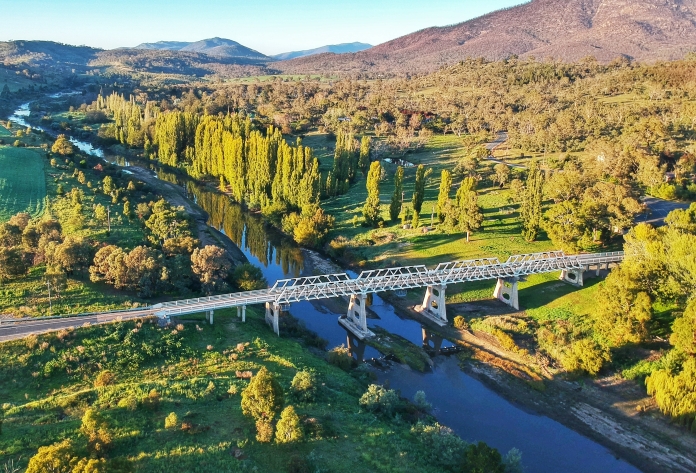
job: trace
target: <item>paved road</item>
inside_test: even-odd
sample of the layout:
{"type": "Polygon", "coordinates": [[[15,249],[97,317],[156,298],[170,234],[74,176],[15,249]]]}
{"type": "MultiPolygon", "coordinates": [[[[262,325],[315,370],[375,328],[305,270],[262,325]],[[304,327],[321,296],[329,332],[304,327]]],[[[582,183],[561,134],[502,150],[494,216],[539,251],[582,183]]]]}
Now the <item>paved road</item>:
{"type": "Polygon", "coordinates": [[[506,132],[498,132],[495,140],[486,144],[485,146],[488,150],[492,151],[496,149],[496,148],[504,143],[508,140],[508,133],[506,132]]]}
{"type": "Polygon", "coordinates": [[[55,331],[66,328],[76,328],[88,324],[92,325],[112,322],[118,319],[125,320],[133,319],[153,315],[153,310],[148,308],[142,310],[119,312],[91,315],[70,317],[44,320],[20,320],[4,319],[0,320],[0,342],[23,338],[31,334],[37,334],[55,331]]]}
{"type": "MultiPolygon", "coordinates": [[[[508,132],[498,132],[495,140],[486,144],[486,149],[492,152],[493,151],[508,140],[508,132]]],[[[526,166],[519,164],[510,163],[503,160],[496,159],[490,154],[487,158],[487,160],[493,162],[508,165],[509,167],[521,169],[526,169],[526,166]]]]}
{"type": "Polygon", "coordinates": [[[648,223],[656,227],[664,225],[664,220],[671,211],[678,209],[684,209],[689,208],[690,204],[687,203],[668,201],[649,196],[647,196],[642,198],[642,202],[648,207],[649,212],[639,216],[636,220],[637,223],[648,223]]]}

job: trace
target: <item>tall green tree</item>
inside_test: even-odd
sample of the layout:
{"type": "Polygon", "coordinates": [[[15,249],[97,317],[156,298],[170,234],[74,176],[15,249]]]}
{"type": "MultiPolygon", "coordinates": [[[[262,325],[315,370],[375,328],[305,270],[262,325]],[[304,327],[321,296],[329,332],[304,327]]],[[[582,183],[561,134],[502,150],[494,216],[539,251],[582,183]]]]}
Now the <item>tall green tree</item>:
{"type": "Polygon", "coordinates": [[[368,173],[366,186],[368,194],[363,210],[363,215],[366,223],[371,226],[376,226],[380,220],[380,207],[379,184],[382,169],[379,161],[375,161],[371,165],[368,173]]]}
{"type": "Polygon", "coordinates": [[[395,174],[394,179],[394,192],[391,199],[389,211],[391,222],[397,222],[398,218],[401,211],[402,203],[403,182],[404,170],[402,166],[399,166],[395,174]]]}
{"type": "Polygon", "coordinates": [[[449,197],[452,185],[452,177],[451,172],[447,170],[443,170],[441,175],[441,179],[437,203],[437,215],[440,223],[443,223],[445,220],[445,211],[449,197]]]}
{"type": "Polygon", "coordinates": [[[242,393],[241,405],[243,414],[252,417],[257,420],[262,420],[271,421],[278,413],[282,409],[284,401],[282,388],[279,383],[271,373],[264,366],[251,380],[249,384],[242,393]]]}
{"type": "Polygon", "coordinates": [[[456,195],[456,206],[458,225],[459,228],[466,233],[466,241],[470,242],[470,233],[480,227],[483,220],[483,215],[477,201],[477,194],[475,190],[476,181],[472,176],[464,179],[456,195]]]}
{"type": "Polygon", "coordinates": [[[432,173],[432,169],[428,169],[427,172],[425,168],[422,164],[418,166],[416,173],[416,178],[415,187],[412,200],[413,207],[415,213],[420,213],[421,211],[425,195],[425,189],[427,177],[432,173]]]}
{"type": "Polygon", "coordinates": [[[370,165],[371,145],[371,138],[367,136],[363,136],[361,140],[360,151],[358,163],[359,168],[363,174],[363,176],[366,176],[369,170],[370,165]]]}
{"type": "Polygon", "coordinates": [[[531,242],[537,239],[541,227],[543,192],[543,175],[536,162],[532,162],[529,168],[521,205],[520,211],[523,227],[522,234],[526,241],[531,242]]]}
{"type": "Polygon", "coordinates": [[[696,300],[692,300],[687,306],[683,314],[675,320],[672,326],[672,333],[670,337],[670,343],[678,350],[691,356],[696,356],[696,300]]]}

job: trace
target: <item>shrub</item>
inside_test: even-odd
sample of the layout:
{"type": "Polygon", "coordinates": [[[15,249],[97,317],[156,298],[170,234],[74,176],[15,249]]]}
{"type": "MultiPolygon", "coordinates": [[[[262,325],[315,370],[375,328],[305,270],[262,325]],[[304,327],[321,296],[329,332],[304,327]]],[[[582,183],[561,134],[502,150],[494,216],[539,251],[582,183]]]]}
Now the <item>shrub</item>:
{"type": "Polygon", "coordinates": [[[233,274],[233,282],[238,288],[245,291],[249,291],[263,289],[267,287],[268,283],[262,273],[261,269],[249,263],[245,263],[235,267],[233,274]]]}
{"type": "Polygon", "coordinates": [[[105,459],[92,459],[82,458],[75,465],[70,473],[107,473],[110,471],[114,471],[109,468],[107,463],[105,459]]]}
{"type": "Polygon", "coordinates": [[[354,365],[355,361],[351,355],[350,350],[346,347],[342,345],[342,346],[334,348],[328,352],[327,362],[338,367],[345,371],[349,371],[354,365]]]}
{"type": "Polygon", "coordinates": [[[107,370],[100,372],[94,382],[94,387],[96,388],[109,386],[115,384],[116,380],[115,374],[110,371],[107,370]]]}
{"type": "Polygon", "coordinates": [[[503,464],[501,454],[495,449],[490,447],[483,442],[479,442],[478,444],[471,444],[466,449],[466,461],[467,471],[493,473],[505,473],[505,468],[503,464]]]}
{"type": "Polygon", "coordinates": [[[283,392],[279,383],[264,366],[251,380],[249,384],[242,393],[241,405],[243,414],[258,419],[264,419],[268,421],[272,420],[283,405],[283,392]]]}
{"type": "Polygon", "coordinates": [[[300,424],[300,420],[293,407],[294,406],[287,406],[282,412],[276,427],[276,432],[275,436],[278,443],[290,443],[299,441],[303,438],[303,433],[300,424]]]}
{"type": "Polygon", "coordinates": [[[524,473],[524,468],[522,464],[522,455],[520,451],[516,448],[512,448],[505,456],[503,460],[504,465],[505,469],[505,473],[524,473]]]}
{"type": "Polygon", "coordinates": [[[291,389],[294,397],[300,401],[311,402],[314,400],[316,393],[316,380],[314,374],[308,371],[298,371],[291,382],[291,389]]]}
{"type": "Polygon", "coordinates": [[[87,410],[82,418],[81,432],[87,437],[90,449],[95,452],[100,453],[110,448],[112,441],[112,435],[109,433],[108,428],[109,427],[107,422],[96,409],[91,408],[87,410]]]}
{"type": "Polygon", "coordinates": [[[154,410],[159,408],[160,396],[156,389],[152,389],[148,394],[148,395],[143,397],[142,402],[143,406],[148,407],[146,408],[154,410]]]}
{"type": "Polygon", "coordinates": [[[171,412],[165,419],[165,424],[164,422],[165,429],[177,428],[178,424],[178,417],[176,413],[175,412],[171,412]]]}
{"type": "Polygon", "coordinates": [[[397,394],[394,390],[388,390],[379,385],[373,384],[369,385],[367,390],[361,397],[359,401],[360,405],[369,411],[374,412],[378,412],[387,415],[391,415],[399,403],[399,398],[397,394]]]}
{"type": "Polygon", "coordinates": [[[270,443],[273,438],[273,426],[271,422],[267,420],[263,419],[258,419],[256,422],[256,428],[257,432],[256,437],[257,441],[261,443],[270,443]]]}
{"type": "Polygon", "coordinates": [[[44,473],[48,472],[65,473],[72,473],[72,464],[76,459],[71,439],[65,439],[67,440],[47,446],[39,447],[38,451],[30,460],[27,468],[26,473],[44,473]]]}
{"type": "Polygon", "coordinates": [[[455,316],[453,323],[454,327],[460,330],[468,330],[469,326],[465,318],[461,316],[455,316]]]}
{"type": "Polygon", "coordinates": [[[437,466],[445,470],[453,470],[458,471],[461,467],[464,457],[467,444],[450,429],[437,423],[433,425],[429,425],[419,422],[411,428],[411,432],[416,435],[423,445],[423,455],[427,462],[437,466]]]}
{"type": "Polygon", "coordinates": [[[414,398],[414,403],[417,408],[423,411],[428,411],[432,409],[432,405],[428,402],[424,391],[420,390],[415,393],[414,398]]]}
{"type": "Polygon", "coordinates": [[[137,400],[133,397],[132,396],[128,396],[119,400],[118,404],[117,404],[119,408],[127,409],[128,410],[133,411],[137,409],[138,404],[137,400]]]}
{"type": "Polygon", "coordinates": [[[564,369],[569,372],[573,372],[584,371],[594,376],[600,371],[604,363],[610,360],[609,351],[592,340],[587,338],[573,342],[569,349],[563,352],[560,362],[564,369]]]}

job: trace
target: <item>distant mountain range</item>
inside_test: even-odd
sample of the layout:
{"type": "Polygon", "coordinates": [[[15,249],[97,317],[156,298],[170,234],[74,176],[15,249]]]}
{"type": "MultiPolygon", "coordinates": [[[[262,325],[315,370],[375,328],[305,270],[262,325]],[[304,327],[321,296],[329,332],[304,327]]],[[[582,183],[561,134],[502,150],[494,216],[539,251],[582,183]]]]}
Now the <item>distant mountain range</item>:
{"type": "Polygon", "coordinates": [[[156,43],[143,43],[132,49],[149,50],[165,50],[200,53],[222,58],[239,58],[250,59],[259,61],[264,60],[271,60],[268,56],[240,44],[232,40],[217,37],[194,42],[161,41],[156,43]]]}
{"type": "Polygon", "coordinates": [[[48,41],[22,41],[0,42],[0,64],[10,65],[49,66],[63,70],[87,71],[93,68],[111,68],[119,72],[160,73],[201,77],[269,74],[346,73],[397,74],[426,73],[471,57],[497,60],[514,56],[573,61],[592,55],[601,62],[608,62],[620,57],[641,61],[669,60],[682,58],[689,52],[696,51],[696,0],[533,0],[526,3],[452,26],[428,28],[373,47],[360,43],[339,44],[305,51],[290,52],[270,57],[229,39],[213,38],[195,42],[163,41],[107,51],[81,46],[77,47],[48,41]]]}
{"type": "Polygon", "coordinates": [[[359,52],[373,47],[372,45],[365,43],[355,42],[353,43],[345,43],[334,45],[329,45],[313,49],[283,53],[272,56],[274,59],[281,60],[287,60],[319,54],[326,53],[342,54],[359,52]]]}
{"type": "Polygon", "coordinates": [[[290,73],[325,72],[428,72],[470,57],[484,57],[491,60],[503,59],[515,55],[525,57],[533,56],[539,59],[552,58],[568,61],[575,61],[587,56],[593,56],[604,63],[622,57],[643,61],[666,60],[682,58],[687,52],[696,51],[696,0],[533,0],[525,4],[491,13],[475,19],[451,26],[427,28],[358,53],[339,55],[322,54],[274,64],[274,68],[290,73]]]}
{"type": "Polygon", "coordinates": [[[372,47],[372,45],[358,42],[324,46],[308,50],[288,52],[269,57],[232,40],[217,37],[196,42],[162,41],[151,43],[143,43],[131,49],[144,50],[160,50],[194,52],[222,58],[241,58],[259,60],[286,60],[324,53],[332,53],[339,54],[359,52],[372,47]]]}

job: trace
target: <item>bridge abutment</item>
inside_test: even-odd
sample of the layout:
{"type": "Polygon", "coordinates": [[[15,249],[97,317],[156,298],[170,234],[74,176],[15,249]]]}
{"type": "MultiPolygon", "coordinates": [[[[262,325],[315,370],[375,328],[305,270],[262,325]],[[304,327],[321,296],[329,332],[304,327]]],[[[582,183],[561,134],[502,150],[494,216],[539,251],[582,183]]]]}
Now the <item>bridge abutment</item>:
{"type": "Polygon", "coordinates": [[[416,306],[415,310],[432,321],[441,326],[447,325],[446,302],[445,297],[446,285],[442,284],[443,285],[437,285],[427,286],[425,296],[421,306],[416,306]]]}
{"type": "Polygon", "coordinates": [[[517,310],[520,310],[518,293],[518,278],[498,278],[495,290],[494,291],[494,297],[509,306],[517,310]]]}
{"type": "Polygon", "coordinates": [[[360,340],[374,336],[374,333],[368,329],[367,324],[366,303],[368,295],[363,293],[364,294],[353,295],[351,296],[348,309],[346,316],[339,319],[339,323],[350,332],[356,336],[360,340]]]}
{"type": "Polygon", "coordinates": [[[560,280],[569,284],[579,287],[583,287],[584,283],[583,277],[585,269],[584,268],[580,269],[566,270],[561,271],[560,280]]]}

